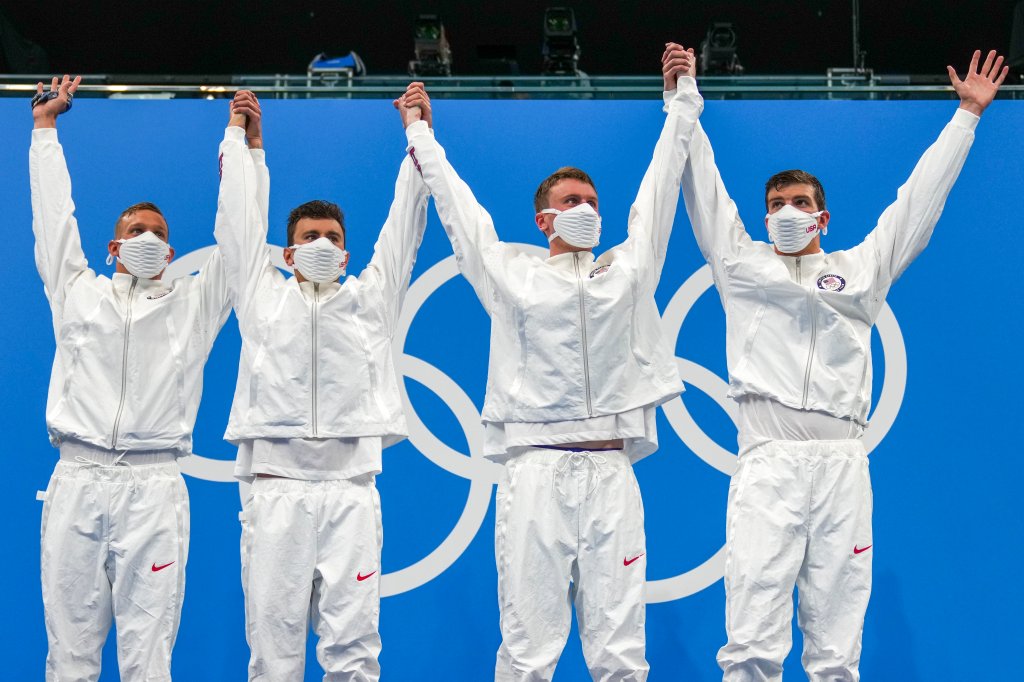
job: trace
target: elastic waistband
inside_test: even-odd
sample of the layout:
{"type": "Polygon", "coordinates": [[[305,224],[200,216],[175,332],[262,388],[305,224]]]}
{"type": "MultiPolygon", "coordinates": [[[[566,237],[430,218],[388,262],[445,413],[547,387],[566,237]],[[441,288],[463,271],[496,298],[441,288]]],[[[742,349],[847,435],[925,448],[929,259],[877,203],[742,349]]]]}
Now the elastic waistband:
{"type": "Polygon", "coordinates": [[[755,456],[753,455],[776,456],[794,455],[818,457],[839,456],[866,456],[867,452],[861,439],[842,439],[840,440],[810,440],[806,441],[792,440],[770,440],[760,443],[741,453],[740,457],[755,456]]]}
{"type": "Polygon", "coordinates": [[[506,464],[525,463],[554,466],[566,456],[574,456],[579,458],[592,457],[602,459],[602,466],[619,467],[629,467],[631,463],[629,458],[623,450],[582,450],[578,448],[551,448],[540,446],[525,448],[509,457],[506,464]]]}
{"type": "Polygon", "coordinates": [[[346,479],[311,480],[272,476],[256,476],[252,482],[253,490],[257,489],[263,492],[273,491],[282,492],[302,492],[313,493],[317,491],[325,491],[352,488],[359,488],[375,485],[375,474],[363,474],[346,479]]]}
{"type": "Polygon", "coordinates": [[[102,466],[115,466],[119,461],[135,466],[175,463],[178,452],[173,450],[116,451],[76,441],[64,441],[60,447],[60,460],[72,464],[81,464],[83,460],[102,466]]]}
{"type": "Polygon", "coordinates": [[[552,450],[564,452],[583,453],[591,453],[622,452],[622,448],[614,448],[592,449],[573,447],[564,447],[557,445],[539,445],[533,447],[541,449],[552,450]]]}

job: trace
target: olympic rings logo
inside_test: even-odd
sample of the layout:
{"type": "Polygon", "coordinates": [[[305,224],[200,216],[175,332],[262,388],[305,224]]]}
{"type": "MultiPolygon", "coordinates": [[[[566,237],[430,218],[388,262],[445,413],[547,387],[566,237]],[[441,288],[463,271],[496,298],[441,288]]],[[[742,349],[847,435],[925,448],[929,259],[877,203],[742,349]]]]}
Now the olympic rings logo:
{"type": "MultiPolygon", "coordinates": [[[[397,372],[435,393],[451,410],[464,432],[469,449],[468,455],[450,447],[430,431],[411,404],[403,381],[399,383],[411,444],[434,464],[471,482],[462,514],[448,535],[433,551],[411,565],[382,575],[381,596],[392,596],[418,588],[439,576],[461,556],[479,531],[490,504],[493,486],[497,484],[503,467],[483,458],[483,429],[477,408],[459,385],[433,365],[403,352],[410,325],[423,304],[444,284],[459,275],[454,254],[438,262],[412,282],[407,292],[394,339],[397,372]]],[[[894,423],[903,399],[907,375],[907,355],[901,331],[892,309],[885,304],[876,323],[885,359],[882,393],[862,441],[869,453],[880,443],[894,423]]],[[[679,397],[662,405],[667,420],[688,450],[728,477],[736,469],[736,454],[721,447],[700,428],[679,397]]],[[[724,575],[725,549],[724,545],[703,563],[672,577],[647,581],[647,603],[656,603],[685,598],[710,586],[724,575]]],[[[683,322],[697,300],[714,285],[710,269],[706,264],[689,277],[673,296],[661,317],[670,347],[676,348],[683,322]]],[[[727,398],[728,382],[707,369],[684,358],[677,358],[680,376],[689,389],[697,389],[711,398],[736,423],[735,404],[727,398]]],[[[210,481],[237,482],[233,475],[234,462],[194,455],[179,460],[183,474],[210,481]]],[[[188,275],[199,269],[215,247],[209,245],[178,258],[166,270],[170,278],[188,275]]],[[[515,244],[523,252],[543,257],[548,253],[537,245],[515,244]]],[[[271,246],[272,264],[285,269],[280,247],[271,246]]],[[[240,494],[244,500],[247,495],[248,484],[241,484],[240,494]]]]}

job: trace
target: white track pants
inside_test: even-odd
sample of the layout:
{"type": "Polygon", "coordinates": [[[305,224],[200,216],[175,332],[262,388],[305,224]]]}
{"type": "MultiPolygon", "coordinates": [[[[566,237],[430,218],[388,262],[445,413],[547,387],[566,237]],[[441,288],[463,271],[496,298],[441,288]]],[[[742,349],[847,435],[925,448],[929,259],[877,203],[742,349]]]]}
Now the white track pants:
{"type": "Polygon", "coordinates": [[[189,505],[186,487],[176,463],[101,466],[63,461],[59,461],[47,487],[41,526],[41,582],[49,650],[46,662],[46,681],[55,682],[98,680],[100,673],[102,649],[113,618],[116,628],[120,679],[126,682],[170,681],[171,654],[178,628],[183,597],[189,536],[189,505]]]}
{"type": "Polygon", "coordinates": [[[727,555],[725,572],[727,644],[717,654],[727,682],[782,680],[782,664],[791,647],[792,592],[797,587],[799,604],[798,622],[804,637],[803,665],[811,682],[858,681],[862,630],[871,587],[872,537],[871,525],[872,499],[867,455],[860,440],[834,441],[773,441],[742,455],[730,486],[727,519],[727,555]]]}
{"type": "Polygon", "coordinates": [[[378,656],[382,646],[378,631],[380,596],[380,563],[382,532],[379,497],[372,474],[346,480],[308,481],[280,478],[256,478],[243,511],[241,549],[248,643],[250,647],[249,679],[264,682],[293,682],[305,678],[305,645],[310,622],[319,639],[316,653],[326,681],[350,682],[378,681],[380,674],[378,656]]]}
{"type": "Polygon", "coordinates": [[[649,670],[645,657],[645,542],[643,508],[639,488],[627,457],[620,451],[581,453],[536,448],[508,461],[497,492],[496,525],[496,549],[502,641],[497,657],[495,681],[550,681],[570,630],[571,604],[575,603],[584,656],[594,681],[645,681],[649,670]]]}

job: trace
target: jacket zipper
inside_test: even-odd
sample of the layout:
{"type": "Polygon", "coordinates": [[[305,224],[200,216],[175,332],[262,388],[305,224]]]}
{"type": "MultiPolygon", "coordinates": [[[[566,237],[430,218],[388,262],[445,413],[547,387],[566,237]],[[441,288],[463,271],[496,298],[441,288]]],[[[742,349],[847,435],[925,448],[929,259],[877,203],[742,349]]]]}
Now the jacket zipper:
{"type": "Polygon", "coordinates": [[[579,267],[578,258],[578,253],[574,253],[574,265],[577,277],[578,283],[580,318],[584,373],[586,400],[588,416],[593,417],[589,369],[588,343],[587,336],[583,282],[579,267]]]}
{"type": "MultiPolygon", "coordinates": [[[[816,318],[814,302],[814,293],[812,288],[807,291],[808,309],[811,322],[811,337],[806,365],[802,401],[802,407],[806,410],[808,397],[811,370],[814,351],[816,344],[816,318]]],[[[796,265],[798,284],[802,285],[800,257],[796,257],[796,265]]]]}
{"type": "Polygon", "coordinates": [[[312,370],[312,434],[314,438],[318,435],[317,414],[317,390],[318,386],[317,373],[318,341],[318,327],[317,323],[318,313],[319,291],[319,283],[314,283],[314,296],[312,310],[312,356],[311,360],[312,370]]]}
{"type": "Polygon", "coordinates": [[[133,295],[138,282],[138,277],[133,277],[131,285],[129,289],[124,328],[121,387],[119,405],[115,417],[112,434],[111,443],[111,449],[116,451],[118,437],[119,425],[122,415],[126,397],[127,367],[129,343],[129,337],[132,319],[132,309],[133,295]]]}

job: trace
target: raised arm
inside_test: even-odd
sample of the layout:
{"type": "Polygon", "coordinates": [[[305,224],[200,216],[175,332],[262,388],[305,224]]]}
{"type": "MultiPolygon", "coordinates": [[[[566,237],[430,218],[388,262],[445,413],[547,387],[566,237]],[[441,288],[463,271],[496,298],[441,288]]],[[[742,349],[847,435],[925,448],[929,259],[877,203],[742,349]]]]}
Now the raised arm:
{"type": "Polygon", "coordinates": [[[422,178],[415,168],[411,158],[407,155],[401,164],[389,213],[376,242],[373,255],[366,269],[360,275],[360,279],[372,279],[380,289],[392,330],[396,322],[409,284],[418,249],[421,243],[427,219],[427,205],[430,194],[422,178]]]}
{"type": "Polygon", "coordinates": [[[491,217],[477,201],[469,187],[461,180],[447,160],[444,150],[434,139],[429,98],[421,83],[412,83],[402,97],[395,101],[395,105],[402,114],[408,141],[408,153],[433,197],[442,224],[450,240],[462,274],[473,287],[485,309],[491,310],[490,284],[486,264],[489,252],[500,245],[491,217]],[[422,112],[422,119],[415,120],[416,114],[408,115],[417,108],[422,112]]]}
{"type": "MultiPolygon", "coordinates": [[[[269,170],[266,164],[262,135],[262,113],[258,99],[252,91],[237,91],[232,103],[232,116],[239,116],[244,117],[244,128],[249,155],[255,165],[259,189],[257,198],[263,223],[264,239],[269,230],[269,199],[270,181],[269,170]]],[[[241,118],[235,118],[237,124],[243,123],[241,118]]]]}
{"type": "Polygon", "coordinates": [[[726,278],[722,276],[721,267],[723,259],[751,242],[740,218],[738,210],[728,193],[716,164],[713,151],[706,133],[699,121],[695,124],[688,157],[683,170],[681,183],[685,207],[700,251],[711,267],[721,295],[725,295],[726,278]]]}
{"type": "Polygon", "coordinates": [[[668,43],[662,58],[666,120],[649,165],[629,214],[627,247],[635,251],[641,268],[651,285],[656,286],[662,270],[678,204],[680,177],[687,158],[695,124],[703,109],[703,100],[698,91],[694,80],[695,62],[692,48],[686,49],[675,43],[668,43]]]}
{"type": "Polygon", "coordinates": [[[925,247],[942,212],[946,199],[961,170],[974,139],[974,131],[982,113],[993,100],[1007,73],[1007,67],[1002,67],[1003,59],[992,50],[979,70],[980,51],[975,51],[965,79],[959,80],[952,66],[948,67],[952,84],[960,99],[960,106],[934,143],[924,153],[907,181],[898,191],[896,201],[884,211],[875,228],[858,248],[871,249],[878,263],[880,286],[888,288],[925,247]]]}
{"type": "Polygon", "coordinates": [[[227,284],[240,321],[244,324],[249,304],[253,300],[262,277],[273,276],[277,271],[270,262],[267,243],[267,196],[269,192],[269,173],[263,160],[261,125],[261,112],[256,98],[246,91],[239,91],[232,102],[229,123],[220,146],[220,165],[221,175],[215,231],[215,237],[220,248],[227,284]]]}
{"type": "Polygon", "coordinates": [[[55,326],[60,321],[67,289],[82,273],[90,272],[83,252],[71,194],[71,183],[62,148],[58,140],[56,125],[57,117],[68,109],[82,77],[72,80],[66,74],[60,82],[54,76],[49,91],[45,92],[43,84],[38,82],[32,110],[34,122],[29,163],[32,211],[33,215],[32,227],[35,238],[35,259],[53,315],[55,326]]]}

